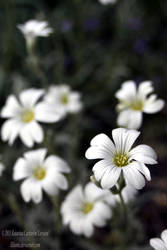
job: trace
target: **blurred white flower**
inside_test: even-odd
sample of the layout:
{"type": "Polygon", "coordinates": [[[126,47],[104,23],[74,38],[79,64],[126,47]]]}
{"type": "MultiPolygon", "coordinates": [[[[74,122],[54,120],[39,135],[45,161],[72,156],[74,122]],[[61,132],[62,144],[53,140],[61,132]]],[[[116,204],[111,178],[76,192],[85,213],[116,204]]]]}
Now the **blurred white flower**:
{"type": "Polygon", "coordinates": [[[165,230],[161,233],[161,239],[157,238],[154,238],[150,239],[150,245],[156,250],[167,250],[167,229],[165,230]]]}
{"type": "Polygon", "coordinates": [[[118,1],[116,0],[99,0],[99,2],[105,5],[108,4],[114,4],[118,1]]]}
{"type": "Polygon", "coordinates": [[[74,91],[71,90],[69,86],[62,84],[64,85],[52,86],[50,87],[47,94],[45,96],[45,101],[49,104],[51,105],[63,115],[61,116],[65,116],[68,113],[75,113],[79,112],[82,108],[82,104],[80,100],[80,95],[78,92],[74,91]]]}
{"type": "Polygon", "coordinates": [[[157,99],[157,95],[154,94],[150,95],[153,91],[154,89],[151,82],[147,81],[141,82],[137,90],[135,82],[131,81],[127,81],[122,84],[122,85],[121,89],[117,91],[115,97],[121,102],[117,105],[117,109],[119,113],[118,116],[117,123],[119,126],[128,128],[133,129],[137,129],[141,126],[142,122],[142,113],[146,113],[151,114],[155,113],[159,111],[163,108],[164,104],[164,101],[160,99],[157,99]]]}
{"type": "Polygon", "coordinates": [[[0,175],[1,177],[3,172],[5,168],[5,167],[3,163],[0,163],[0,175]]]}
{"type": "Polygon", "coordinates": [[[50,195],[56,195],[59,189],[63,189],[63,190],[67,189],[68,185],[67,181],[63,174],[64,173],[69,173],[70,169],[67,163],[63,160],[57,156],[51,155],[45,159],[47,151],[46,149],[39,149],[24,153],[24,157],[18,159],[16,162],[14,167],[13,178],[16,181],[23,179],[25,179],[21,185],[20,190],[23,198],[25,202],[29,202],[32,199],[34,203],[39,203],[42,199],[42,189],[50,195]]]}
{"type": "MultiPolygon", "coordinates": [[[[122,191],[122,195],[125,203],[129,203],[129,202],[134,200],[136,196],[137,192],[137,191],[134,187],[130,185],[126,185],[123,189],[122,191]]],[[[112,194],[113,193],[109,191],[110,194],[106,195],[106,197],[104,199],[108,204],[113,206],[114,205],[121,202],[120,199],[120,197],[117,193],[116,195],[112,194]]]]}
{"type": "Polygon", "coordinates": [[[26,22],[27,23],[17,25],[18,28],[20,29],[24,36],[26,40],[28,46],[31,46],[33,43],[36,37],[40,36],[42,37],[46,37],[50,35],[53,31],[53,29],[49,27],[49,25],[47,21],[30,20],[26,22]]]}
{"type": "Polygon", "coordinates": [[[94,175],[96,180],[100,182],[102,188],[107,189],[111,188],[116,185],[119,178],[122,172],[126,183],[129,185],[131,185],[137,189],[141,189],[145,184],[145,180],[143,174],[149,182],[151,178],[149,169],[144,164],[156,164],[157,155],[154,150],[150,147],[146,145],[141,145],[134,147],[136,148],[131,149],[140,132],[133,130],[129,130],[122,128],[117,128],[112,131],[113,143],[108,136],[104,134],[100,134],[94,137],[91,141],[91,147],[87,150],[85,155],[87,159],[103,159],[96,163],[93,168],[94,175]]]}
{"type": "Polygon", "coordinates": [[[2,109],[1,113],[1,117],[5,118],[9,118],[3,125],[1,131],[2,141],[8,141],[11,146],[18,135],[24,144],[29,147],[33,146],[34,142],[39,143],[43,142],[43,131],[41,127],[37,121],[42,122],[52,123],[58,121],[60,118],[60,114],[59,114],[44,102],[37,102],[41,96],[42,98],[44,91],[40,89],[28,89],[20,92],[19,98],[20,104],[17,100],[15,96],[11,95],[8,98],[5,105],[2,109]]]}
{"type": "Polygon", "coordinates": [[[63,219],[63,224],[68,225],[73,233],[80,235],[82,234],[88,237],[92,236],[94,231],[94,226],[102,227],[105,226],[107,219],[111,218],[112,215],[110,207],[104,202],[104,198],[107,193],[108,196],[108,191],[100,189],[96,185],[92,183],[88,183],[83,190],[82,185],[77,185],[67,196],[61,207],[61,212],[63,219]]]}

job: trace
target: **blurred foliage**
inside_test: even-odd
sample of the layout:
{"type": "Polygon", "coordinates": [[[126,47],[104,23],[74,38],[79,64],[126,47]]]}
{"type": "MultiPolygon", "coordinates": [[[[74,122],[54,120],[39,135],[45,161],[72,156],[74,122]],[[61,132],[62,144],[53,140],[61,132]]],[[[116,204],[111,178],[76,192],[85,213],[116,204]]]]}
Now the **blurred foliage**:
{"type": "MultiPolygon", "coordinates": [[[[116,114],[115,109],[116,101],[114,94],[124,80],[134,79],[138,83],[143,80],[150,80],[154,82],[156,93],[166,100],[167,88],[167,64],[166,60],[167,50],[167,2],[162,0],[157,1],[133,0],[118,0],[116,4],[103,6],[96,0],[68,0],[64,1],[40,0],[0,0],[0,26],[1,30],[0,43],[0,105],[3,106],[7,96],[11,93],[18,95],[21,90],[30,87],[48,88],[53,83],[66,83],[82,94],[82,100],[84,104],[83,112],[74,116],[69,116],[55,125],[45,125],[45,139],[42,145],[36,145],[36,148],[47,146],[49,153],[54,153],[65,159],[70,165],[73,173],[68,177],[71,188],[78,183],[86,183],[89,179],[92,163],[88,163],[84,158],[84,154],[92,137],[98,133],[103,132],[110,135],[112,129],[116,127],[116,114]],[[47,19],[54,32],[49,38],[38,38],[35,52],[38,59],[39,67],[34,69],[32,62],[28,61],[24,38],[16,26],[32,18],[47,19]]],[[[2,161],[6,164],[6,169],[0,183],[0,209],[1,219],[0,230],[9,229],[33,231],[49,231],[49,237],[33,239],[41,243],[41,249],[66,250],[92,250],[97,249],[130,250],[149,249],[148,239],[157,235],[164,229],[167,222],[166,211],[167,205],[166,200],[167,194],[166,179],[167,169],[166,162],[167,158],[166,153],[167,128],[166,121],[167,107],[161,113],[144,117],[141,141],[155,148],[159,156],[159,166],[151,168],[153,179],[140,194],[135,205],[131,205],[129,209],[129,223],[122,226],[121,208],[115,209],[113,219],[110,225],[103,229],[97,229],[93,238],[89,240],[73,235],[68,229],[61,226],[58,230],[56,226],[58,217],[52,207],[52,200],[45,196],[42,203],[38,205],[24,203],[19,192],[20,183],[12,182],[12,169],[15,162],[27,149],[17,138],[13,147],[1,142],[2,161]],[[120,241],[123,245],[118,248],[120,241]],[[19,222],[24,221],[24,225],[19,222]]],[[[11,238],[1,238],[2,249],[7,250],[11,238]]],[[[60,192],[60,204],[65,196],[65,192],[60,192]]]]}

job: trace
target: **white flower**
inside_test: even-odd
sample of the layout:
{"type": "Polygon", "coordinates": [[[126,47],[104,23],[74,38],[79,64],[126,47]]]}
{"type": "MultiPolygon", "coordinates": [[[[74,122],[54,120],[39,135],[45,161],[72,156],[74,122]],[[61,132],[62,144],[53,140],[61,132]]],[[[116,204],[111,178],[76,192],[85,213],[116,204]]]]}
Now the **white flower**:
{"type": "Polygon", "coordinates": [[[102,227],[105,226],[106,222],[107,219],[111,218],[111,210],[109,206],[104,202],[103,198],[105,195],[107,191],[101,189],[97,187],[96,186],[96,185],[92,183],[88,183],[85,187],[84,190],[81,185],[77,185],[67,196],[61,207],[61,212],[63,219],[63,224],[68,225],[73,233],[79,235],[83,234],[87,237],[93,236],[92,235],[94,231],[94,226],[102,227]]]}
{"type": "Polygon", "coordinates": [[[9,118],[3,125],[1,131],[2,141],[8,141],[11,146],[18,135],[24,144],[29,147],[33,146],[34,142],[39,143],[43,142],[43,131],[41,127],[36,121],[42,122],[46,122],[50,123],[58,121],[60,118],[60,114],[56,113],[55,110],[46,104],[47,103],[42,102],[36,103],[39,99],[44,93],[44,91],[40,89],[28,89],[20,92],[19,98],[20,104],[17,100],[15,96],[11,95],[8,98],[5,105],[2,109],[1,113],[1,117],[5,118],[9,118]]]}
{"type": "Polygon", "coordinates": [[[26,24],[20,24],[16,26],[20,29],[24,36],[26,40],[27,44],[31,46],[31,45],[34,41],[34,40],[37,36],[46,37],[50,35],[53,31],[53,29],[49,27],[49,25],[47,21],[30,20],[25,23],[26,24]]]}
{"type": "Polygon", "coordinates": [[[50,195],[56,195],[59,189],[63,189],[63,190],[67,189],[68,185],[67,181],[63,174],[64,173],[69,173],[70,171],[69,167],[66,162],[57,156],[51,155],[45,159],[47,151],[46,149],[39,149],[37,150],[31,151],[24,153],[24,157],[18,159],[16,162],[14,167],[13,178],[15,181],[25,179],[21,185],[20,190],[23,198],[25,202],[29,202],[32,199],[35,203],[39,203],[42,199],[42,189],[50,195]]]}
{"type": "Polygon", "coordinates": [[[117,106],[118,111],[120,112],[118,116],[117,123],[118,125],[122,127],[126,127],[132,129],[137,129],[141,126],[142,122],[142,113],[146,113],[151,114],[155,113],[159,111],[163,108],[164,104],[164,101],[160,99],[157,99],[157,95],[153,94],[150,93],[152,93],[154,89],[151,82],[147,81],[141,82],[137,90],[135,82],[131,81],[127,81],[122,84],[122,85],[121,89],[117,91],[115,96],[119,101],[120,102],[117,106]]]}
{"type": "Polygon", "coordinates": [[[144,164],[155,164],[158,162],[156,161],[157,157],[155,151],[150,147],[146,145],[141,145],[134,147],[136,148],[131,149],[140,132],[133,130],[129,130],[122,128],[117,128],[112,131],[113,143],[108,136],[104,134],[100,134],[94,137],[91,141],[91,146],[86,152],[86,159],[103,159],[96,163],[93,168],[94,175],[96,180],[100,181],[102,188],[107,189],[111,188],[116,185],[119,178],[122,173],[127,184],[131,185],[137,189],[141,189],[145,184],[145,180],[143,174],[149,182],[151,178],[149,169],[144,164]]]}
{"type": "Polygon", "coordinates": [[[99,0],[99,2],[105,5],[108,4],[112,4],[116,3],[117,0],[99,0]]]}
{"type": "Polygon", "coordinates": [[[0,175],[1,177],[3,172],[5,168],[5,167],[3,163],[0,163],[0,175]]]}
{"type": "Polygon", "coordinates": [[[167,250],[167,229],[165,230],[161,233],[161,239],[157,238],[150,239],[150,245],[156,250],[167,250]]]}
{"type": "Polygon", "coordinates": [[[51,86],[48,91],[48,92],[45,96],[45,101],[49,104],[51,105],[62,114],[62,116],[66,115],[68,113],[76,113],[80,111],[82,107],[82,104],[80,100],[80,95],[79,93],[75,91],[71,91],[70,87],[66,85],[59,85],[57,86],[51,86]]]}

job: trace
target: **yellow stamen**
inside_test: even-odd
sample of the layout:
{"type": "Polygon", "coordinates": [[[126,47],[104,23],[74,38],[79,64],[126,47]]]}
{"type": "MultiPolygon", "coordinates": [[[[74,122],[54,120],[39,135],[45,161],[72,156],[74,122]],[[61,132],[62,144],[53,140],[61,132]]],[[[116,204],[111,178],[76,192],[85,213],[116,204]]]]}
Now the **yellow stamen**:
{"type": "Polygon", "coordinates": [[[34,120],[35,116],[33,111],[31,110],[24,110],[22,114],[21,115],[21,119],[24,123],[28,123],[34,120]]]}
{"type": "Polygon", "coordinates": [[[129,105],[131,109],[139,111],[142,111],[143,109],[143,102],[140,100],[135,100],[129,105]]]}
{"type": "Polygon", "coordinates": [[[87,202],[85,203],[84,204],[82,208],[82,211],[85,215],[86,214],[90,213],[94,206],[93,203],[87,202]]]}
{"type": "Polygon", "coordinates": [[[69,99],[67,94],[65,94],[61,96],[61,101],[63,104],[67,104],[69,100],[69,99]]]}
{"type": "Polygon", "coordinates": [[[123,154],[119,153],[121,154],[116,154],[114,158],[114,164],[118,167],[123,167],[128,165],[129,163],[129,159],[127,155],[125,154],[123,154]]]}
{"type": "Polygon", "coordinates": [[[37,180],[41,180],[45,178],[46,174],[46,169],[45,171],[44,167],[38,167],[36,168],[35,169],[33,174],[34,176],[37,180]]]}

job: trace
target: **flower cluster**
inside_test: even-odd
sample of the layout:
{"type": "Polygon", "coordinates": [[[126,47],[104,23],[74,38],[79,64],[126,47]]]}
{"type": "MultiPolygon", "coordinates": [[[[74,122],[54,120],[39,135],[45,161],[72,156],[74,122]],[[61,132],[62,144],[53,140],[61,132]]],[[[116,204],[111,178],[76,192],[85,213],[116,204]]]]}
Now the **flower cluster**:
{"type": "MultiPolygon", "coordinates": [[[[119,102],[117,106],[118,115],[117,122],[119,127],[112,130],[112,141],[106,134],[102,133],[95,136],[90,142],[90,146],[85,153],[86,158],[92,160],[99,160],[94,165],[92,169],[94,179],[83,187],[77,180],[71,190],[59,206],[63,224],[69,227],[74,234],[90,237],[93,235],[96,226],[101,227],[105,226],[108,220],[112,218],[112,209],[120,203],[124,206],[129,202],[135,198],[138,189],[142,189],[151,178],[150,170],[146,165],[153,165],[157,164],[157,155],[153,148],[144,144],[134,145],[140,134],[138,130],[142,125],[143,113],[153,114],[159,112],[164,106],[164,101],[151,92],[155,91],[151,82],[147,81],[140,83],[138,88],[134,81],[125,81],[115,95],[119,102]]],[[[13,170],[13,181],[22,181],[20,188],[21,196],[26,203],[32,201],[37,204],[41,202],[43,197],[43,191],[50,196],[54,196],[59,195],[60,190],[67,190],[69,184],[65,175],[70,173],[71,169],[66,161],[53,153],[47,157],[50,153],[44,140],[44,130],[40,123],[55,123],[59,121],[69,114],[75,114],[81,111],[83,107],[80,93],[72,90],[67,84],[51,85],[47,90],[32,88],[24,90],[17,97],[10,95],[1,111],[1,117],[7,119],[3,124],[1,130],[1,137],[4,142],[8,142],[11,147],[18,136],[22,143],[31,149],[35,143],[43,143],[45,146],[26,152],[16,160],[13,170]]],[[[48,22],[44,21],[31,20],[22,25],[18,25],[26,40],[28,50],[33,45],[37,36],[41,36],[46,37],[52,33],[53,29],[49,27],[48,22]]],[[[150,240],[150,245],[157,250],[163,250],[167,249],[167,229],[161,233],[162,240],[156,238],[150,240]]],[[[115,3],[117,0],[100,0],[101,4],[115,3]]],[[[4,169],[4,165],[0,163],[0,176],[4,169]]]]}

